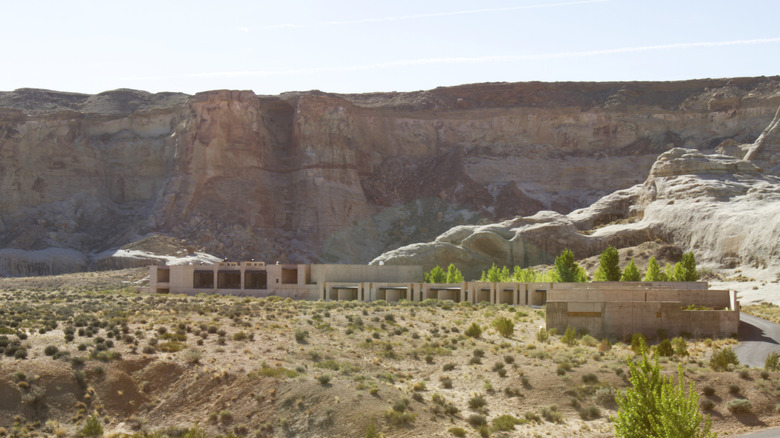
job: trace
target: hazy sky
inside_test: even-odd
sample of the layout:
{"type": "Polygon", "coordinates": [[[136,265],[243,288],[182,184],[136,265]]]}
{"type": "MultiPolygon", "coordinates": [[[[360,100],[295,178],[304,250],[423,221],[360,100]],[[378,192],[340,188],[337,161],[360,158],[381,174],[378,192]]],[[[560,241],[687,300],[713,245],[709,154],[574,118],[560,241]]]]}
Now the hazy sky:
{"type": "Polygon", "coordinates": [[[508,0],[282,1],[104,1],[40,1],[2,0],[0,89],[4,91],[25,87],[93,93],[119,88],[193,93],[213,89],[250,89],[259,94],[275,94],[285,91],[318,89],[335,92],[406,91],[475,82],[656,80],[773,75],[780,75],[780,0],[652,0],[508,0]]]}

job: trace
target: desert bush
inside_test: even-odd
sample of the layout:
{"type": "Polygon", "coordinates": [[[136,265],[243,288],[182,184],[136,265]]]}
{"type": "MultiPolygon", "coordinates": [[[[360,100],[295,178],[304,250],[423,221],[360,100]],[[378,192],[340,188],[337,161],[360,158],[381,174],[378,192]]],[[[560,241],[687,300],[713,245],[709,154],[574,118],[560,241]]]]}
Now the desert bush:
{"type": "Polygon", "coordinates": [[[483,415],[477,414],[471,414],[467,419],[467,421],[471,426],[476,428],[487,424],[487,420],[486,419],[483,415]]]}
{"type": "Polygon", "coordinates": [[[752,405],[750,401],[746,399],[736,399],[730,400],[727,404],[727,408],[731,413],[735,414],[752,413],[752,405]]]}
{"type": "Polygon", "coordinates": [[[768,371],[780,371],[780,356],[777,351],[773,351],[766,357],[764,369],[768,371]]]}
{"type": "Polygon", "coordinates": [[[686,340],[682,337],[676,337],[671,340],[675,355],[682,357],[684,356],[688,356],[689,354],[687,350],[687,345],[686,340]]]}
{"type": "Polygon", "coordinates": [[[57,347],[53,345],[50,345],[46,347],[45,346],[44,353],[47,356],[53,356],[59,351],[58,347],[57,347]]]}
{"type": "Polygon", "coordinates": [[[317,379],[320,384],[324,386],[329,384],[330,380],[331,380],[331,376],[327,374],[323,374],[319,376],[318,375],[317,379]]]}
{"type": "Polygon", "coordinates": [[[158,351],[171,353],[176,352],[183,350],[186,346],[186,344],[176,341],[168,341],[158,344],[156,348],[158,351]]]}
{"type": "Polygon", "coordinates": [[[663,339],[656,347],[656,354],[662,357],[668,357],[673,356],[674,353],[671,341],[667,339],[663,339]]]}
{"type": "Polygon", "coordinates": [[[510,319],[500,316],[493,320],[492,325],[499,333],[502,337],[507,338],[511,337],[514,332],[514,323],[510,319]]]}
{"type": "Polygon", "coordinates": [[[448,389],[452,388],[452,379],[448,376],[440,376],[439,379],[440,383],[441,383],[443,388],[448,389]]]}
{"type": "Polygon", "coordinates": [[[80,431],[80,435],[87,437],[99,437],[103,435],[103,427],[96,413],[85,420],[85,424],[80,431]]]}
{"type": "Polygon", "coordinates": [[[729,390],[729,393],[734,394],[739,394],[741,390],[739,386],[740,385],[732,384],[728,386],[729,390]]]}
{"type": "Polygon", "coordinates": [[[593,373],[589,373],[584,375],[583,374],[582,379],[583,383],[589,384],[593,384],[598,382],[598,377],[593,373]]]}
{"type": "Polygon", "coordinates": [[[715,388],[709,385],[707,385],[703,387],[703,391],[702,391],[704,395],[709,397],[714,395],[716,392],[715,388]]]}
{"type": "Polygon", "coordinates": [[[627,362],[629,367],[631,387],[624,392],[617,395],[618,413],[613,420],[616,437],[663,437],[667,436],[684,437],[711,437],[711,422],[708,415],[705,420],[699,412],[698,396],[692,382],[686,394],[682,365],[678,367],[678,376],[676,385],[669,376],[662,376],[657,356],[652,363],[648,358],[646,350],[641,351],[642,358],[637,362],[628,357],[627,362]]]}
{"type": "Polygon", "coordinates": [[[477,395],[468,400],[468,404],[469,408],[473,410],[478,410],[486,406],[487,402],[484,397],[485,396],[479,395],[477,395]]]}
{"type": "Polygon", "coordinates": [[[728,365],[731,364],[735,366],[739,365],[739,361],[735,353],[731,347],[725,347],[715,351],[712,355],[709,362],[710,367],[715,371],[724,371],[728,369],[728,365]]]}
{"type": "Polygon", "coordinates": [[[391,409],[385,412],[385,418],[387,422],[393,426],[397,427],[406,426],[412,423],[415,419],[415,415],[411,413],[407,412],[401,412],[391,409]]]}
{"type": "Polygon", "coordinates": [[[543,407],[541,411],[542,418],[549,422],[556,423],[564,423],[563,414],[555,403],[549,406],[543,407]]]}
{"type": "Polygon", "coordinates": [[[454,436],[459,438],[464,437],[466,436],[466,432],[467,431],[462,428],[458,427],[455,427],[448,429],[448,432],[454,436]]]}
{"type": "Polygon", "coordinates": [[[594,401],[598,404],[605,407],[611,407],[615,402],[615,390],[610,387],[602,387],[597,390],[594,394],[594,401]]]}
{"type": "Polygon", "coordinates": [[[521,420],[511,415],[501,415],[501,416],[494,418],[492,422],[491,430],[496,431],[510,431],[514,430],[515,425],[522,424],[521,420]]]}
{"type": "Polygon", "coordinates": [[[714,409],[715,405],[714,401],[707,399],[706,399],[701,402],[701,408],[704,410],[709,411],[713,409],[714,409]]]}
{"type": "Polygon", "coordinates": [[[598,349],[599,353],[604,353],[610,350],[611,349],[611,345],[609,341],[605,338],[599,342],[598,349]]]}
{"type": "Polygon", "coordinates": [[[450,362],[446,364],[442,367],[443,371],[451,371],[455,369],[455,364],[450,362]]]}
{"type": "Polygon", "coordinates": [[[549,338],[549,334],[547,330],[543,327],[540,327],[539,331],[537,332],[536,337],[539,342],[545,343],[547,342],[549,338]]]}
{"type": "Polygon", "coordinates": [[[482,333],[482,329],[478,323],[474,322],[465,330],[464,334],[467,336],[474,338],[478,338],[480,337],[482,333]]]}
{"type": "Polygon", "coordinates": [[[297,343],[305,343],[309,334],[308,331],[301,329],[296,329],[294,333],[294,336],[297,343]]]}
{"type": "Polygon", "coordinates": [[[631,339],[631,348],[634,353],[638,355],[642,353],[647,347],[646,338],[640,333],[634,333],[631,339]]]}
{"type": "Polygon", "coordinates": [[[562,342],[571,347],[576,345],[578,342],[578,340],[575,329],[567,325],[567,328],[561,339],[562,342]]]}

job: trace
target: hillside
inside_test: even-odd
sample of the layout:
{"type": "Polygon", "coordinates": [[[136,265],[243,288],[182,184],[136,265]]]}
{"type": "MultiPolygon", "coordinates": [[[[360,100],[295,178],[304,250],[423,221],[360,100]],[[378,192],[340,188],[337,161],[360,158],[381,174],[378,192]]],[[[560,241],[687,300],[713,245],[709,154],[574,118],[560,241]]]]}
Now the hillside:
{"type": "MultiPolygon", "coordinates": [[[[412,243],[429,241],[456,226],[494,223],[547,210],[563,215],[591,205],[605,195],[643,183],[659,155],[674,148],[741,153],[740,145],[754,145],[780,105],[780,77],[762,77],[654,83],[495,83],[458,86],[417,92],[339,95],[313,91],[262,97],[248,91],[211,91],[193,95],[117,90],[91,95],[28,89],[0,93],[0,257],[0,275],[35,275],[140,265],[143,259],[112,256],[115,250],[155,236],[174,241],[188,254],[203,251],[219,257],[305,262],[366,263],[385,252],[412,243]]],[[[754,155],[760,156],[772,144],[755,148],[754,155]]]]}

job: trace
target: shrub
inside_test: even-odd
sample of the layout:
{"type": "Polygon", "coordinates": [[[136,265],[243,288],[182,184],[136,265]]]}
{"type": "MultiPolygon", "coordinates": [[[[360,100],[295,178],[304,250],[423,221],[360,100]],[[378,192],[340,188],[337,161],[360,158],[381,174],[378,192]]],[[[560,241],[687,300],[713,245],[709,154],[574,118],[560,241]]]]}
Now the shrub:
{"type": "Polygon", "coordinates": [[[589,384],[593,384],[598,382],[598,377],[593,373],[589,373],[584,375],[583,374],[582,379],[583,383],[589,384]]]}
{"type": "Polygon", "coordinates": [[[711,422],[708,415],[704,420],[699,411],[698,398],[692,381],[686,394],[682,365],[678,367],[677,385],[673,383],[670,377],[662,375],[657,356],[652,363],[648,358],[646,350],[642,350],[642,359],[636,363],[630,358],[626,359],[630,372],[631,387],[617,396],[618,412],[613,420],[616,437],[660,437],[667,436],[692,437],[711,437],[711,422]]]}
{"type": "Polygon", "coordinates": [[[445,364],[442,369],[444,370],[442,371],[451,371],[455,369],[455,364],[450,362],[450,363],[445,364]]]}
{"type": "Polygon", "coordinates": [[[482,333],[482,329],[478,323],[474,322],[465,330],[464,334],[467,336],[474,338],[478,338],[480,337],[482,333]]]}
{"type": "Polygon", "coordinates": [[[295,339],[297,343],[305,343],[309,334],[308,331],[301,329],[296,329],[294,335],[295,339]]]}
{"type": "Polygon", "coordinates": [[[540,327],[539,331],[537,333],[536,337],[539,342],[545,343],[547,342],[549,338],[549,334],[547,330],[543,327],[540,327]]]}
{"type": "Polygon", "coordinates": [[[647,348],[647,344],[644,336],[640,333],[636,333],[632,335],[631,343],[631,347],[633,352],[638,355],[642,353],[647,348]]]}
{"type": "Polygon", "coordinates": [[[452,387],[452,380],[450,377],[446,376],[441,376],[440,375],[439,380],[441,383],[443,388],[447,389],[451,389],[452,387]]]}
{"type": "Polygon", "coordinates": [[[232,337],[234,341],[243,341],[248,340],[249,336],[246,332],[242,331],[238,331],[240,332],[235,333],[232,337]]]}
{"type": "Polygon", "coordinates": [[[380,438],[381,436],[376,430],[375,426],[374,425],[374,419],[372,416],[370,419],[369,426],[368,426],[365,434],[365,438],[380,438]]]}
{"type": "Polygon", "coordinates": [[[45,346],[44,353],[47,356],[54,356],[59,350],[56,346],[52,345],[50,345],[46,347],[45,346]]]}
{"type": "Polygon", "coordinates": [[[486,406],[487,403],[483,395],[473,396],[468,402],[468,405],[470,409],[475,410],[477,410],[485,406],[486,406]]]}
{"type": "Polygon", "coordinates": [[[103,435],[103,427],[96,413],[86,419],[84,427],[80,431],[81,435],[88,437],[98,437],[103,435]]]}
{"type": "Polygon", "coordinates": [[[734,399],[736,400],[730,400],[727,404],[727,409],[734,414],[752,413],[752,405],[750,401],[746,399],[734,399]]]}
{"type": "Polygon", "coordinates": [[[462,428],[458,427],[453,427],[448,430],[453,436],[458,437],[464,437],[466,436],[466,432],[467,431],[462,428]]]}
{"type": "Polygon", "coordinates": [[[594,394],[594,399],[596,403],[602,406],[607,407],[612,406],[615,402],[615,390],[610,387],[602,387],[597,390],[594,394]]]}
{"type": "Polygon", "coordinates": [[[511,415],[502,415],[492,420],[492,425],[491,429],[494,431],[509,431],[514,430],[515,425],[521,424],[522,421],[511,415]]]}
{"type": "Polygon", "coordinates": [[[385,412],[385,419],[392,425],[397,427],[404,426],[411,424],[415,420],[415,415],[411,413],[405,412],[401,412],[391,409],[385,412]]]}
{"type": "Polygon", "coordinates": [[[567,345],[571,347],[571,346],[575,346],[578,342],[577,335],[576,337],[576,332],[572,327],[568,326],[564,334],[561,338],[561,341],[565,343],[567,345]]]}
{"type": "Polygon", "coordinates": [[[659,356],[664,357],[668,357],[673,356],[674,353],[671,341],[667,339],[663,339],[656,348],[656,352],[659,356]]]}
{"type": "Polygon", "coordinates": [[[709,385],[708,385],[703,388],[703,393],[704,395],[709,397],[713,396],[716,392],[715,388],[709,385]]]}
{"type": "Polygon", "coordinates": [[[780,356],[777,351],[773,351],[766,357],[764,369],[768,371],[780,371],[780,356]]]}
{"type": "Polygon", "coordinates": [[[486,419],[483,415],[477,414],[471,414],[467,419],[467,421],[471,426],[475,428],[486,425],[487,424],[487,420],[486,419]]]}
{"type": "Polygon", "coordinates": [[[500,316],[493,320],[492,325],[499,333],[502,337],[507,338],[511,337],[514,332],[514,323],[510,319],[500,316]]]}
{"type": "Polygon", "coordinates": [[[318,376],[317,379],[320,384],[324,386],[329,384],[330,380],[331,380],[331,376],[327,374],[325,374],[318,376]]]}
{"type": "Polygon", "coordinates": [[[729,364],[733,364],[734,366],[739,365],[739,361],[735,353],[731,347],[725,347],[715,351],[711,356],[709,364],[711,368],[715,371],[723,371],[727,370],[729,364]]]}
{"type": "Polygon", "coordinates": [[[706,399],[701,402],[701,408],[704,410],[709,411],[713,409],[714,409],[715,404],[712,400],[706,399]]]}
{"type": "Polygon", "coordinates": [[[676,337],[671,340],[675,355],[682,357],[684,356],[688,356],[687,345],[686,340],[682,337],[676,337]]]}
{"type": "Polygon", "coordinates": [[[545,407],[543,407],[541,412],[542,416],[546,421],[554,423],[563,423],[563,413],[561,412],[556,404],[545,407]]]}
{"type": "Polygon", "coordinates": [[[732,384],[730,385],[729,386],[729,392],[732,394],[739,394],[741,390],[739,386],[740,385],[732,384]]]}

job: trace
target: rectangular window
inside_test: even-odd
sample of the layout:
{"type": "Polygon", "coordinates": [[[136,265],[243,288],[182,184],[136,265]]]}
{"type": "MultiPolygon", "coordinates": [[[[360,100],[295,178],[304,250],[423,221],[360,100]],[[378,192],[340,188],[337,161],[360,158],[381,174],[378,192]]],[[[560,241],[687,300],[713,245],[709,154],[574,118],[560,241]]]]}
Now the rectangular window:
{"type": "Polygon", "coordinates": [[[244,289],[267,289],[267,272],[263,270],[246,270],[245,273],[245,282],[244,289]]]}
{"type": "Polygon", "coordinates": [[[218,271],[218,289],[241,289],[241,275],[240,271],[234,270],[227,270],[223,271],[218,271]]]}
{"type": "Polygon", "coordinates": [[[193,278],[193,287],[197,289],[214,289],[214,272],[211,270],[195,270],[193,278]]]}

